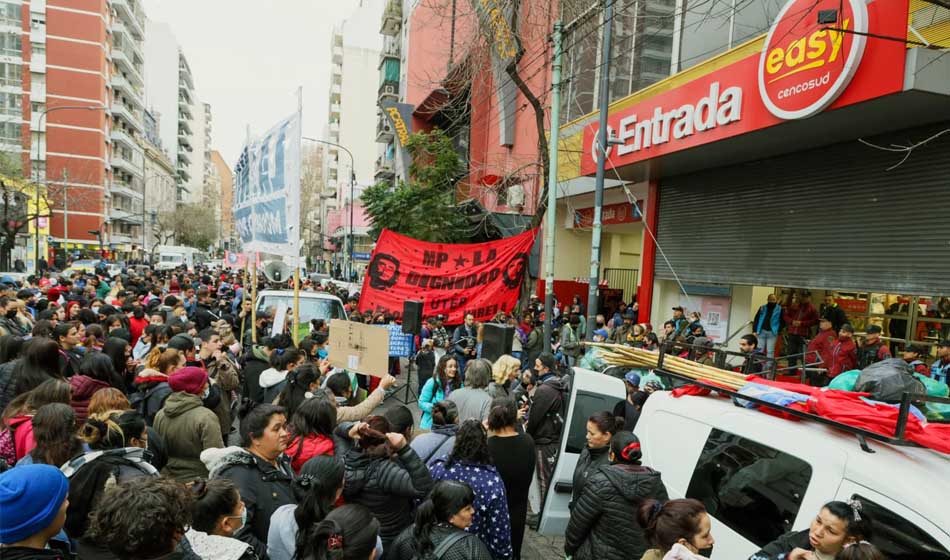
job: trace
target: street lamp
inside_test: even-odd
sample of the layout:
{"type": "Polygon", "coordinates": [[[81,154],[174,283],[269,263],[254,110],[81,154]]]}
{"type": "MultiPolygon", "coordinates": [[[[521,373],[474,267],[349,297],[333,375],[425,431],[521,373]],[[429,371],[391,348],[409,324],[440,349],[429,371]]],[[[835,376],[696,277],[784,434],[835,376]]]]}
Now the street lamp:
{"type": "Polygon", "coordinates": [[[349,282],[352,275],[352,267],[354,247],[354,235],[353,230],[354,214],[353,207],[354,189],[356,180],[355,173],[355,165],[353,155],[347,148],[339,144],[323,140],[307,137],[303,137],[304,140],[315,142],[337,147],[343,150],[349,156],[351,163],[350,171],[351,171],[349,207],[349,249],[348,253],[343,254],[347,256],[346,271],[346,281],[349,282]]]}
{"type": "MultiPolygon", "coordinates": [[[[35,236],[34,241],[35,245],[34,250],[34,273],[39,274],[39,222],[38,217],[40,205],[39,176],[40,149],[39,142],[39,134],[42,130],[43,121],[48,113],[60,110],[72,109],[77,110],[87,110],[91,111],[108,110],[107,106],[101,105],[99,106],[58,106],[45,109],[40,114],[37,125],[37,151],[36,164],[33,168],[35,196],[35,211],[37,218],[34,227],[35,236]]],[[[68,185],[64,183],[64,199],[68,193],[68,185]]],[[[68,237],[64,243],[68,244],[68,237]]],[[[45,152],[42,159],[45,161],[45,152]]]]}

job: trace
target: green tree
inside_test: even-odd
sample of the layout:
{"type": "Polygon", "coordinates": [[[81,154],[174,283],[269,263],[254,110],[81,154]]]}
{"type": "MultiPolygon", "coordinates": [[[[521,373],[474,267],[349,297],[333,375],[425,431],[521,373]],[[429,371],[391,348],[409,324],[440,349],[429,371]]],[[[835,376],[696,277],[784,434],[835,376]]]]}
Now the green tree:
{"type": "Polygon", "coordinates": [[[429,132],[422,132],[411,135],[406,147],[412,157],[409,173],[410,179],[408,183],[402,182],[394,188],[390,183],[381,182],[366,189],[361,196],[364,208],[372,223],[371,235],[375,238],[386,228],[411,238],[430,242],[453,243],[467,241],[468,222],[455,205],[455,189],[457,181],[466,173],[465,166],[455,149],[450,138],[442,130],[434,129],[429,132]]]}

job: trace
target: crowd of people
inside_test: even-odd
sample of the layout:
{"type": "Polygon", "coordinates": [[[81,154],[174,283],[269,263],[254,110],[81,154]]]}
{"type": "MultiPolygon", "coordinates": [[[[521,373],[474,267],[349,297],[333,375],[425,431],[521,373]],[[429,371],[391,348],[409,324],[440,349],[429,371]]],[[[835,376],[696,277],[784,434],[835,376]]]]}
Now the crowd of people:
{"type": "MultiPolygon", "coordinates": [[[[561,323],[557,355],[540,349],[542,314],[536,299],[523,314],[494,318],[517,327],[520,346],[491,362],[481,357],[482,335],[471,314],[450,335],[442,317],[430,317],[419,339],[420,422],[405,405],[378,410],[397,380],[383,371],[372,379],[330,365],[327,322],[313,321],[310,334],[295,342],[287,333],[270,336],[272,316],[264,310],[253,319],[243,277],[216,270],[159,273],[41,275],[18,286],[0,282],[0,410],[0,558],[101,559],[326,559],[411,560],[417,558],[496,560],[521,558],[526,526],[535,526],[551,485],[567,413],[570,377],[565,365],[597,358],[592,348],[580,351],[582,309],[577,301],[561,323]]],[[[613,410],[597,412],[587,421],[587,444],[577,465],[564,553],[573,558],[697,559],[714,544],[707,513],[696,500],[669,500],[661,474],[644,465],[635,429],[639,410],[657,385],[627,372],[628,398],[613,410]]],[[[819,512],[809,531],[785,536],[752,557],[756,559],[869,559],[870,520],[860,514],[860,505],[831,502],[819,512]]],[[[652,335],[634,329],[635,318],[626,310],[593,328],[594,339],[652,335]]],[[[341,294],[358,319],[387,324],[393,317],[356,314],[357,297],[341,294]]]]}

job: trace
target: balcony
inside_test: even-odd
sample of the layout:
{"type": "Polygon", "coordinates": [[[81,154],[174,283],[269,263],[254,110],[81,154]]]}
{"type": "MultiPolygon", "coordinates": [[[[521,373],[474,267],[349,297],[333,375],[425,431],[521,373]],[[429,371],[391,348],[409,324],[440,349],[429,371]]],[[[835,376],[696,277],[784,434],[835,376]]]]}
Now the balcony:
{"type": "Polygon", "coordinates": [[[396,37],[384,37],[384,41],[383,48],[380,53],[380,59],[379,68],[381,69],[385,61],[389,59],[393,59],[398,62],[400,58],[401,54],[400,38],[396,37]]]}
{"type": "Polygon", "coordinates": [[[329,129],[331,133],[339,133],[340,129],[339,121],[331,121],[329,124],[329,129]]]}
{"type": "Polygon", "coordinates": [[[125,131],[117,127],[112,130],[110,137],[115,144],[124,144],[129,150],[137,150],[138,146],[134,138],[125,131]]]}
{"type": "Polygon", "coordinates": [[[138,178],[142,178],[142,167],[141,162],[135,161],[136,153],[132,153],[124,155],[121,150],[115,150],[111,160],[111,164],[114,169],[120,170],[134,177],[138,178]]]}
{"type": "Polygon", "coordinates": [[[118,195],[127,197],[135,201],[140,201],[142,198],[142,194],[133,188],[132,184],[117,180],[113,180],[110,190],[113,196],[118,195]]]}
{"type": "Polygon", "coordinates": [[[381,24],[380,33],[385,36],[398,36],[401,27],[402,15],[401,0],[389,0],[384,11],[381,24]]]}
{"type": "Polygon", "coordinates": [[[332,46],[332,62],[335,64],[342,64],[343,60],[343,50],[342,46],[332,46]]]}
{"type": "Polygon", "coordinates": [[[341,105],[338,103],[331,103],[330,107],[330,111],[331,115],[339,115],[341,110],[341,105]]]}
{"type": "Polygon", "coordinates": [[[191,109],[191,104],[184,97],[178,97],[178,104],[179,114],[184,116],[188,119],[192,119],[194,117],[193,113],[191,109]]]}
{"type": "Polygon", "coordinates": [[[375,173],[374,178],[378,181],[392,180],[395,176],[394,160],[382,157],[380,157],[375,161],[375,173]]]}
{"type": "Polygon", "coordinates": [[[144,15],[135,9],[129,0],[112,0],[112,5],[123,21],[129,27],[132,32],[136,33],[139,38],[144,38],[145,20],[144,15]]]}
{"type": "Polygon", "coordinates": [[[392,141],[394,137],[392,124],[384,115],[378,115],[376,131],[376,142],[381,143],[388,143],[392,141]]]}
{"type": "Polygon", "coordinates": [[[127,75],[131,83],[138,87],[144,87],[144,82],[138,69],[133,62],[135,55],[121,48],[112,48],[112,54],[113,60],[117,67],[127,75]]]}
{"type": "Polygon", "coordinates": [[[142,92],[137,88],[125,77],[121,74],[115,73],[111,79],[111,85],[116,92],[120,92],[134,104],[138,108],[144,108],[144,102],[142,92]]]}
{"type": "Polygon", "coordinates": [[[398,100],[399,90],[399,84],[397,81],[385,80],[380,86],[378,92],[378,101],[380,102],[387,99],[398,100]]]}
{"type": "Polygon", "coordinates": [[[190,137],[193,135],[193,131],[190,125],[189,120],[191,119],[183,118],[179,116],[178,124],[179,132],[179,137],[183,133],[190,137]]]}
{"type": "Polygon", "coordinates": [[[120,102],[114,102],[111,107],[111,110],[114,117],[120,118],[123,120],[137,132],[142,133],[143,131],[143,127],[140,116],[124,104],[120,102]]]}
{"type": "Polygon", "coordinates": [[[180,158],[177,165],[177,173],[179,178],[184,182],[190,181],[191,177],[190,171],[187,165],[182,162],[180,158]]]}
{"type": "Polygon", "coordinates": [[[179,167],[183,165],[191,166],[192,161],[190,153],[192,151],[190,146],[178,150],[177,154],[177,158],[179,167]]]}

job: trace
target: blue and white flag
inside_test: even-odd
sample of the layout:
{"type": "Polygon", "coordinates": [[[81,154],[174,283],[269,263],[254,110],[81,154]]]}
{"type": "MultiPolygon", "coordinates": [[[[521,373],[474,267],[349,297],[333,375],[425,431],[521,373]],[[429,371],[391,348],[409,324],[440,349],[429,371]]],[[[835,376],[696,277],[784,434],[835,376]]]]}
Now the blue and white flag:
{"type": "Polygon", "coordinates": [[[236,226],[245,252],[261,252],[289,256],[299,256],[300,242],[300,197],[301,125],[300,112],[295,113],[279,123],[258,140],[250,141],[244,148],[234,170],[234,213],[236,226]]]}

